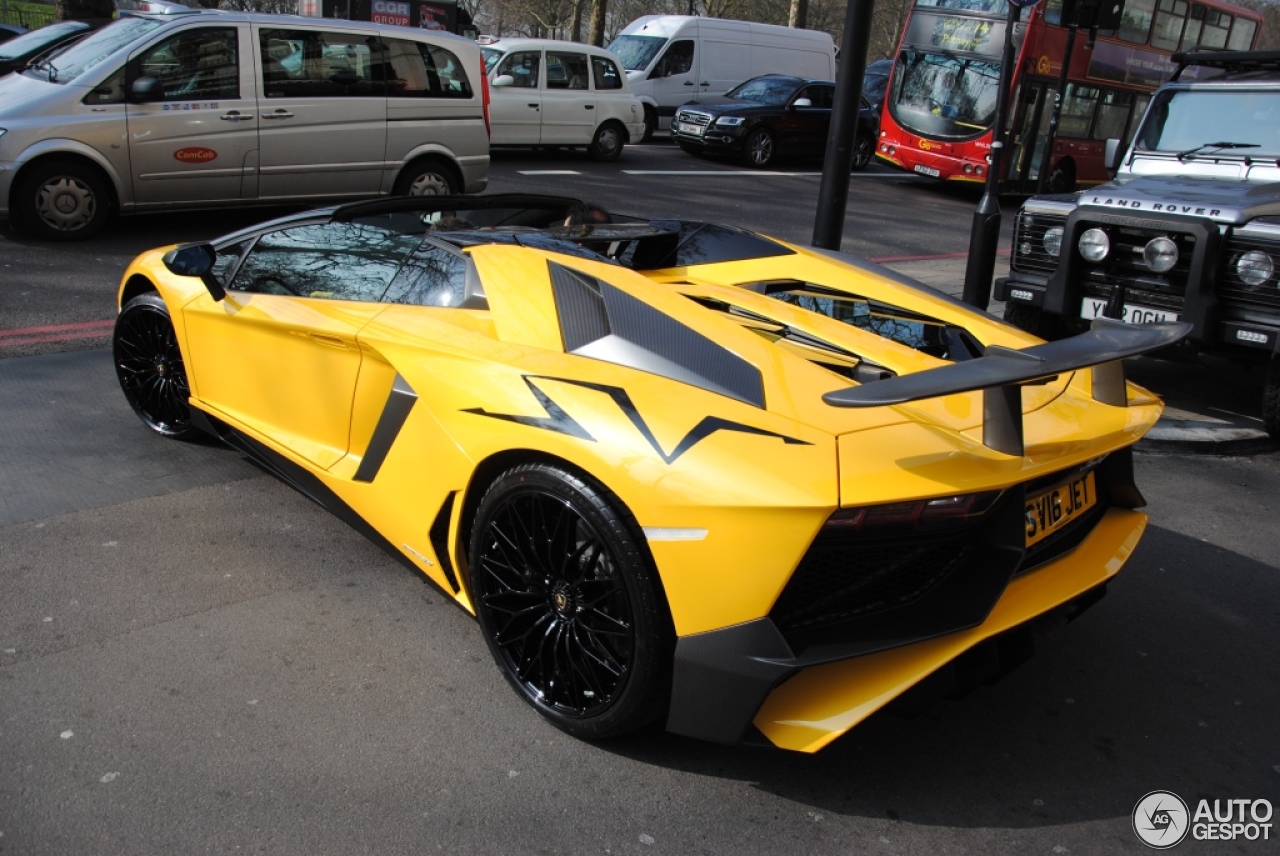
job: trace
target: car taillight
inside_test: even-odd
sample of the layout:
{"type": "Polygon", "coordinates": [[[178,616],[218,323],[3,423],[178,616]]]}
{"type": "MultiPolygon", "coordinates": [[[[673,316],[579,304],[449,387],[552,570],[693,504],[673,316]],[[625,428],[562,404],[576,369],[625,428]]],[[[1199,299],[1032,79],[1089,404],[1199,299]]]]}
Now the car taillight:
{"type": "Polygon", "coordinates": [[[984,515],[992,506],[1000,494],[1000,490],[978,493],[836,510],[826,522],[822,531],[834,534],[885,534],[936,530],[950,528],[961,528],[984,515]]]}
{"type": "Polygon", "coordinates": [[[481,74],[482,88],[482,99],[484,119],[486,127],[486,134],[491,140],[490,105],[490,90],[486,74],[481,74]]]}

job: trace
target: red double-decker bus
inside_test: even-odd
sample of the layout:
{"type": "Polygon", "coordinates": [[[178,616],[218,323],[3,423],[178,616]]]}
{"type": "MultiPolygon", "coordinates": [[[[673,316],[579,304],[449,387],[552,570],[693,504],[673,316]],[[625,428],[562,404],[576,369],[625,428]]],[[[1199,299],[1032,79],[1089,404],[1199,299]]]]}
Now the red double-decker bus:
{"type": "MultiPolygon", "coordinates": [[[[1000,186],[1003,193],[1039,192],[1044,169],[1044,191],[1059,192],[1108,181],[1103,159],[1107,138],[1130,139],[1153,91],[1174,72],[1170,54],[1197,45],[1207,49],[1253,49],[1260,35],[1261,19],[1257,13],[1214,0],[1124,0],[1118,27],[1096,30],[1096,39],[1083,27],[1069,40],[1069,28],[1063,25],[1063,0],[1051,0],[1022,11],[1013,36],[1016,57],[1009,107],[1009,149],[1000,186]],[[1057,130],[1050,141],[1050,125],[1069,41],[1073,41],[1057,130]]],[[[916,0],[905,26],[881,119],[877,157],[903,169],[946,181],[986,182],[1008,12],[1006,0],[916,0]]]]}

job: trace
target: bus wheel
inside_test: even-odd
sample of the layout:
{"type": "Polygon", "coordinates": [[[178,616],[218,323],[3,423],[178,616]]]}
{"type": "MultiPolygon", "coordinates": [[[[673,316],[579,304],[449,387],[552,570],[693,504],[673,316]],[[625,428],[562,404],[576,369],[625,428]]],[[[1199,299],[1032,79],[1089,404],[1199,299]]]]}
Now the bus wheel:
{"type": "Polygon", "coordinates": [[[1055,165],[1048,178],[1046,192],[1054,194],[1075,192],[1075,169],[1073,164],[1070,160],[1060,161],[1055,165]]]}

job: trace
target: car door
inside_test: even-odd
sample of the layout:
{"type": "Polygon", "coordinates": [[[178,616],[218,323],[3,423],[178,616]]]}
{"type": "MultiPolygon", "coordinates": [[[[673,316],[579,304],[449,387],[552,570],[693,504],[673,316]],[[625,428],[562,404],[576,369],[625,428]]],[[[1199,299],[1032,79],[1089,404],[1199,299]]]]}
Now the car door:
{"type": "Polygon", "coordinates": [[[381,47],[365,33],[255,25],[262,72],[262,96],[259,102],[260,136],[260,172],[258,193],[260,200],[369,196],[380,191],[386,165],[387,106],[384,80],[375,79],[374,68],[382,66],[381,47]]]}
{"type": "Polygon", "coordinates": [[[126,105],[127,139],[134,201],[141,205],[193,202],[236,201],[253,197],[253,160],[258,147],[257,94],[252,83],[252,51],[248,49],[248,26],[189,27],[146,47],[128,61],[125,71],[126,88],[143,76],[156,79],[162,91],[158,100],[126,105]]]}
{"type": "Polygon", "coordinates": [[[823,84],[810,84],[801,88],[791,100],[783,126],[784,130],[780,137],[784,146],[789,152],[806,155],[812,155],[824,152],[830,123],[834,93],[834,87],[823,84]],[[804,104],[804,99],[810,103],[804,104]]]}
{"type": "Polygon", "coordinates": [[[541,143],[548,144],[586,145],[592,141],[597,123],[601,120],[598,114],[596,95],[591,89],[589,60],[586,54],[568,51],[549,50],[544,53],[546,74],[542,91],[541,128],[541,143]]]}
{"type": "Polygon", "coordinates": [[[357,333],[386,307],[380,302],[397,269],[422,239],[349,222],[292,225],[219,250],[218,274],[227,289],[222,302],[204,295],[182,308],[187,329],[188,371],[194,397],[223,418],[325,470],[342,458],[348,451],[355,387],[362,360],[357,333]]]}
{"type": "Polygon", "coordinates": [[[542,50],[512,50],[501,59],[491,79],[490,114],[493,145],[535,145],[541,141],[541,122],[542,94],[539,86],[542,75],[542,50]]]}
{"type": "Polygon", "coordinates": [[[697,98],[702,89],[698,85],[698,59],[694,40],[690,39],[673,40],[648,76],[653,88],[653,96],[658,106],[659,116],[668,118],[674,115],[675,107],[697,98]]]}

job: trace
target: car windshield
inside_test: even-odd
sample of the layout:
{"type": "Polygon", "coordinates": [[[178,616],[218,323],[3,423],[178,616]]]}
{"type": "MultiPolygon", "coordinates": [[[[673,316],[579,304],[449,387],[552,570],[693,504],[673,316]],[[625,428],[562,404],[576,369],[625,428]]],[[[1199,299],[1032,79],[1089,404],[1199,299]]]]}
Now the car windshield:
{"type": "Polygon", "coordinates": [[[53,57],[37,71],[28,70],[27,74],[46,76],[51,82],[64,83],[71,82],[109,58],[141,36],[161,26],[163,22],[139,17],[127,17],[116,21],[89,35],[53,57]]]}
{"type": "Polygon", "coordinates": [[[648,67],[661,48],[667,41],[665,37],[648,36],[624,35],[618,37],[608,46],[608,50],[617,55],[627,70],[642,70],[648,67]]]}
{"type": "Polygon", "coordinates": [[[891,114],[902,127],[923,136],[947,138],[974,138],[988,131],[994,119],[999,79],[998,60],[959,56],[948,53],[923,52],[907,49],[899,57],[892,90],[888,97],[891,114]]]}
{"type": "Polygon", "coordinates": [[[726,97],[768,105],[777,106],[785,105],[798,87],[800,82],[795,80],[776,78],[756,78],[743,83],[726,93],[726,97]]]}
{"type": "Polygon", "coordinates": [[[1280,156],[1280,91],[1246,90],[1227,91],[1218,90],[1167,90],[1155,96],[1136,141],[1137,150],[1179,154],[1185,159],[1196,157],[1244,157],[1274,159],[1280,156]]]}
{"type": "Polygon", "coordinates": [[[70,34],[87,29],[88,25],[78,21],[65,21],[47,25],[14,38],[0,45],[0,60],[13,59],[32,54],[70,34]]]}

